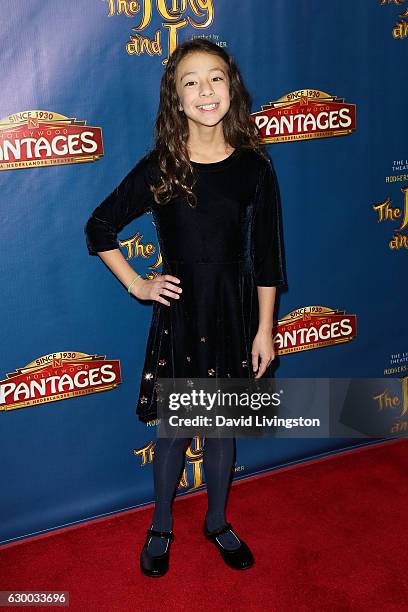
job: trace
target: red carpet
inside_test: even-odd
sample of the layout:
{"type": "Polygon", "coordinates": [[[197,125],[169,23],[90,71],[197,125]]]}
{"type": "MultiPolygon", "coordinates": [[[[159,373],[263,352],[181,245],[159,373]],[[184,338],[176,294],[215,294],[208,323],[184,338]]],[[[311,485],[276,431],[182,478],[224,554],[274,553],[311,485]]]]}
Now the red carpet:
{"type": "Polygon", "coordinates": [[[172,545],[169,574],[155,580],[144,576],[139,571],[139,555],[152,512],[151,508],[131,512],[1,548],[0,590],[70,590],[70,611],[98,611],[167,610],[197,612],[208,610],[269,610],[278,612],[325,611],[408,610],[408,540],[407,536],[408,496],[408,448],[406,439],[366,447],[306,463],[234,484],[229,497],[227,518],[254,551],[255,565],[247,571],[237,571],[226,567],[214,545],[204,539],[201,531],[206,505],[206,492],[184,497],[174,503],[174,522],[175,540],[172,545]]]}

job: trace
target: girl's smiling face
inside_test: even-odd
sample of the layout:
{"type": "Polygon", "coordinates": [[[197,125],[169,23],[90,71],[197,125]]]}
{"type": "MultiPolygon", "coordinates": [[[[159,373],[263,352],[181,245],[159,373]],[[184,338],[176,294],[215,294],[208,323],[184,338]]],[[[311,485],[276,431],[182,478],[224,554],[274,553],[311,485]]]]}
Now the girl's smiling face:
{"type": "Polygon", "coordinates": [[[215,54],[203,52],[193,52],[184,57],[179,63],[175,71],[176,89],[180,101],[179,110],[183,110],[189,121],[207,126],[213,126],[223,119],[230,106],[228,68],[224,60],[215,54]]]}

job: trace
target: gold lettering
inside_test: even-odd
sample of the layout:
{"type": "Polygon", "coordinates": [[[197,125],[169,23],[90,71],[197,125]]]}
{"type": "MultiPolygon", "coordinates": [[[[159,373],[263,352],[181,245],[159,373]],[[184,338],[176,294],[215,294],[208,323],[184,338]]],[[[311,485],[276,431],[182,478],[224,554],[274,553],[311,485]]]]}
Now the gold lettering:
{"type": "Polygon", "coordinates": [[[109,11],[108,16],[112,16],[115,14],[119,15],[123,12],[126,16],[132,18],[140,9],[139,2],[135,0],[116,0],[116,8],[115,5],[115,0],[106,0],[109,5],[109,11]]]}
{"type": "Polygon", "coordinates": [[[142,30],[146,28],[149,24],[152,18],[152,0],[144,0],[143,7],[144,5],[143,17],[140,23],[137,27],[133,28],[135,30],[142,30]]]}
{"type": "Polygon", "coordinates": [[[139,449],[135,449],[134,451],[134,455],[139,456],[142,458],[141,465],[142,466],[152,462],[154,453],[154,447],[153,442],[149,442],[146,446],[139,449]]]}
{"type": "MultiPolygon", "coordinates": [[[[148,37],[144,37],[140,34],[130,35],[130,41],[126,45],[126,49],[129,55],[139,55],[146,52],[150,55],[162,55],[162,49],[160,41],[161,37],[161,31],[157,29],[156,33],[155,38],[152,42],[148,37]]],[[[136,30],[136,28],[132,28],[132,30],[136,30]]]]}
{"type": "Polygon", "coordinates": [[[195,489],[201,486],[202,486],[203,482],[202,475],[202,464],[203,460],[201,457],[200,459],[196,459],[188,462],[192,467],[193,473],[193,483],[190,489],[195,489]]]}
{"type": "Polygon", "coordinates": [[[401,416],[405,416],[408,412],[408,376],[406,376],[401,379],[402,395],[402,409],[400,417],[401,416]]]}
{"type": "Polygon", "coordinates": [[[186,454],[188,464],[192,466],[193,470],[193,484],[190,489],[195,489],[199,487],[203,484],[202,473],[203,451],[203,447],[202,440],[199,436],[195,436],[192,440],[190,445],[187,449],[186,454]]]}
{"type": "Polygon", "coordinates": [[[206,19],[203,23],[199,23],[188,17],[190,24],[195,28],[204,28],[210,26],[214,18],[214,11],[213,0],[190,0],[190,5],[192,10],[195,15],[199,17],[204,17],[206,13],[207,15],[206,19]]]}
{"type": "Polygon", "coordinates": [[[394,4],[399,5],[406,1],[407,0],[380,0],[380,4],[383,5],[390,4],[394,4]]]}
{"type": "Polygon", "coordinates": [[[373,397],[372,399],[377,401],[378,406],[378,410],[381,411],[387,408],[391,409],[400,404],[400,398],[397,396],[390,396],[389,392],[386,388],[382,393],[378,395],[373,397]]]}
{"type": "MultiPolygon", "coordinates": [[[[172,8],[169,10],[167,9],[166,0],[157,0],[157,7],[158,11],[163,18],[169,21],[176,21],[179,17],[181,12],[178,8],[178,4],[177,0],[172,0],[172,8]]],[[[185,2],[184,5],[185,8],[185,2]]]]}
{"type": "Polygon", "coordinates": [[[390,239],[389,244],[389,248],[392,250],[401,250],[399,249],[404,248],[408,249],[408,236],[407,236],[403,234],[396,234],[390,239]]]}
{"type": "MultiPolygon", "coordinates": [[[[207,28],[214,20],[214,7],[213,0],[155,0],[158,13],[164,20],[162,26],[168,30],[168,56],[161,63],[167,65],[168,59],[177,46],[178,40],[178,30],[189,24],[198,29],[207,28]],[[182,18],[186,13],[189,7],[195,17],[182,18]]],[[[124,14],[128,17],[132,17],[141,12],[140,23],[131,30],[136,34],[131,34],[126,45],[128,55],[140,55],[146,53],[150,55],[162,55],[161,34],[159,30],[156,32],[154,40],[141,36],[139,32],[147,28],[152,19],[152,0],[102,0],[108,3],[108,16],[124,14]]]]}
{"type": "Polygon", "coordinates": [[[115,0],[105,0],[108,2],[109,6],[109,11],[108,16],[110,17],[114,15],[115,13],[115,0]]]}
{"type": "Polygon", "coordinates": [[[186,469],[184,467],[177,489],[180,489],[188,487],[188,482],[186,469]]]}
{"type": "Polygon", "coordinates": [[[162,23],[162,27],[168,28],[169,32],[168,37],[169,42],[168,49],[168,57],[163,60],[161,64],[167,64],[168,59],[177,46],[178,30],[186,26],[188,20],[184,19],[177,23],[162,23]]]}
{"type": "Polygon", "coordinates": [[[404,197],[404,215],[402,225],[397,230],[401,230],[405,228],[408,224],[408,187],[404,187],[406,188],[401,188],[402,193],[403,191],[404,197]]]}
{"type": "Polygon", "coordinates": [[[394,209],[390,208],[391,200],[392,199],[388,198],[385,201],[373,206],[373,208],[378,214],[378,222],[383,222],[381,221],[389,220],[393,221],[400,216],[401,212],[398,208],[394,209]]]}
{"type": "Polygon", "coordinates": [[[408,22],[404,21],[405,20],[401,20],[397,22],[397,24],[393,27],[392,32],[392,34],[393,38],[398,39],[402,39],[407,37],[408,35],[408,22]]]}
{"type": "Polygon", "coordinates": [[[390,430],[390,433],[398,433],[402,432],[407,431],[407,422],[399,419],[396,419],[390,430]]]}

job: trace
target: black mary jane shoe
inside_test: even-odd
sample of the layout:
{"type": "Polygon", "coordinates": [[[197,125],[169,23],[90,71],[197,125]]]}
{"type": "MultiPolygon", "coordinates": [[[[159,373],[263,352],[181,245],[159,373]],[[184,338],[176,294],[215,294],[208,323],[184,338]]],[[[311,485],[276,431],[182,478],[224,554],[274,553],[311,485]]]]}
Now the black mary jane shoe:
{"type": "Polygon", "coordinates": [[[170,546],[171,543],[174,539],[174,533],[171,531],[160,531],[150,528],[147,531],[147,537],[140,556],[140,567],[142,572],[146,575],[152,577],[159,577],[164,575],[167,571],[169,566],[170,546]],[[166,551],[160,555],[154,556],[148,552],[148,544],[151,536],[156,536],[165,538],[168,540],[167,544],[166,551]]]}
{"type": "MultiPolygon", "coordinates": [[[[239,548],[230,550],[223,547],[216,538],[229,530],[233,530],[232,525],[228,522],[223,526],[217,530],[209,531],[206,526],[206,522],[204,522],[203,532],[207,539],[211,540],[217,547],[220,552],[222,557],[227,565],[234,569],[249,569],[254,563],[254,558],[252,552],[244,541],[239,538],[241,544],[239,548]]],[[[233,532],[236,537],[238,536],[233,532]]]]}

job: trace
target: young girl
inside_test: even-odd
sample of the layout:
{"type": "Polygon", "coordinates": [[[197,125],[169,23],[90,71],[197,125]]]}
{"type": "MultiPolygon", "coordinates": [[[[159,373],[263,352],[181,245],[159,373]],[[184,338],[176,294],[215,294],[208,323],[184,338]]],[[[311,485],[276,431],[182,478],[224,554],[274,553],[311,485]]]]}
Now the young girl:
{"type": "MultiPolygon", "coordinates": [[[[145,423],[157,417],[157,377],[187,378],[204,377],[258,378],[272,375],[270,366],[274,358],[272,331],[276,287],[285,283],[282,258],[282,244],[276,179],[271,162],[259,145],[257,128],[250,117],[250,99],[233,58],[217,45],[204,39],[193,39],[178,46],[171,55],[161,80],[160,102],[156,123],[155,148],[138,162],[115,190],[94,210],[85,227],[88,251],[92,255],[99,255],[132,295],[140,299],[154,301],[137,409],[138,418],[145,423]],[[127,262],[118,248],[117,235],[127,224],[148,209],[153,215],[163,262],[162,273],[151,280],[141,278],[127,262]]],[[[255,562],[251,550],[225,519],[225,503],[234,463],[234,438],[204,438],[203,465],[207,485],[208,507],[203,528],[205,536],[216,545],[225,563],[236,569],[247,569],[255,562]]],[[[170,545],[174,538],[172,520],[172,502],[184,463],[185,439],[159,437],[156,443],[153,463],[155,506],[151,524],[140,557],[140,568],[147,576],[162,576],[168,570],[170,545]]]]}

